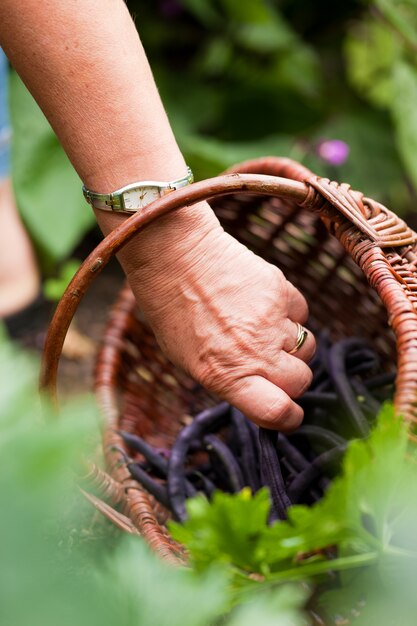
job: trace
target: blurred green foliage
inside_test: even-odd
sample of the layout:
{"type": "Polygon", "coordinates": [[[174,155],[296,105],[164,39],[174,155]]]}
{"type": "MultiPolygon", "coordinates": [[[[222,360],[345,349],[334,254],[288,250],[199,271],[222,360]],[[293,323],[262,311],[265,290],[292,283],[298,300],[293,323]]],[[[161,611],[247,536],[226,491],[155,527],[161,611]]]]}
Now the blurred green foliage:
{"type": "Polygon", "coordinates": [[[67,286],[79,268],[81,263],[78,259],[71,258],[60,266],[58,273],[55,277],[48,278],[44,281],[43,290],[46,299],[53,302],[58,302],[62,296],[67,286]]]}
{"type": "MultiPolygon", "coordinates": [[[[322,0],[307,4],[302,0],[129,0],[128,5],[138,28],[179,143],[198,180],[215,175],[236,161],[271,154],[289,156],[301,161],[321,175],[345,181],[403,214],[413,206],[417,187],[417,0],[349,0],[339,3],[322,0]],[[321,142],[340,139],[348,145],[350,155],[340,163],[324,156],[320,149],[321,142]]],[[[47,125],[14,75],[11,93],[13,120],[15,128],[14,171],[17,194],[23,214],[43,257],[52,262],[63,260],[93,223],[93,215],[81,196],[80,183],[47,125]]]]}
{"type": "Polygon", "coordinates": [[[76,477],[82,469],[82,458],[96,458],[96,443],[99,438],[99,417],[90,397],[68,403],[58,413],[45,401],[41,403],[36,390],[37,365],[0,337],[0,375],[4,382],[0,396],[0,496],[2,503],[0,590],[1,623],[16,626],[115,626],[250,626],[307,626],[313,623],[305,611],[306,603],[313,603],[332,623],[348,623],[358,626],[415,626],[416,599],[415,589],[417,556],[415,530],[417,491],[415,452],[409,451],[409,461],[404,460],[408,437],[404,425],[386,408],[369,440],[350,442],[341,477],[335,480],[324,499],[313,508],[298,506],[291,508],[289,521],[266,526],[270,501],[265,489],[252,497],[247,489],[236,495],[217,494],[211,505],[201,497],[189,501],[190,520],[183,526],[172,526],[173,533],[190,549],[192,568],[173,568],[155,558],[139,537],[123,537],[103,519],[96,517],[76,487],[76,477]],[[330,544],[338,546],[338,554],[329,562],[327,552],[315,550],[330,544]]]}
{"type": "Polygon", "coordinates": [[[0,376],[4,382],[0,396],[0,496],[2,503],[2,520],[0,538],[0,622],[12,626],[124,626],[210,626],[222,616],[224,626],[245,626],[252,623],[280,626],[300,626],[304,624],[301,609],[306,597],[305,591],[289,585],[261,602],[253,600],[231,612],[227,575],[214,568],[200,576],[190,570],[167,566],[152,555],[141,539],[117,535],[103,522],[94,521],[91,509],[78,490],[74,480],[83,456],[93,457],[99,435],[97,410],[90,398],[84,398],[70,403],[57,415],[46,402],[41,405],[36,389],[37,365],[10,345],[0,335],[0,376]]]}

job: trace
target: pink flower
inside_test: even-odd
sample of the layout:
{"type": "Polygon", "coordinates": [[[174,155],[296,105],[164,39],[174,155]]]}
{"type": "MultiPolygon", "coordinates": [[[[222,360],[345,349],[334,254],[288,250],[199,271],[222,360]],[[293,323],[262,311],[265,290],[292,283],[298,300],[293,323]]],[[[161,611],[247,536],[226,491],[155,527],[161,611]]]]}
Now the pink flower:
{"type": "Polygon", "coordinates": [[[324,161],[331,165],[335,166],[339,166],[343,164],[348,158],[350,149],[347,143],[341,140],[334,139],[332,140],[325,140],[319,143],[317,147],[317,153],[320,158],[324,161]]]}

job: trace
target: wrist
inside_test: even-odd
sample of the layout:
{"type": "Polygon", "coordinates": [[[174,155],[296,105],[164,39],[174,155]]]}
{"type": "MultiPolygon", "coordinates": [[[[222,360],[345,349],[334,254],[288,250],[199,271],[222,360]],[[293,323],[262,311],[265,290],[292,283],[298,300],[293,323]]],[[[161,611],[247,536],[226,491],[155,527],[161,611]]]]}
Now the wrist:
{"type": "MultiPolygon", "coordinates": [[[[135,236],[133,240],[121,250],[117,256],[138,299],[142,301],[142,296],[149,292],[151,297],[156,290],[160,293],[168,290],[170,284],[176,282],[180,276],[185,277],[196,258],[203,253],[202,249],[209,245],[208,240],[222,229],[217,218],[207,202],[201,202],[194,205],[185,207],[161,217],[149,224],[135,236]]],[[[106,213],[107,228],[103,228],[105,233],[117,226],[126,216],[116,215],[106,213]]]]}
{"type": "Polygon", "coordinates": [[[91,163],[90,168],[82,177],[83,183],[88,189],[104,193],[108,193],[137,181],[146,180],[169,181],[184,177],[187,172],[187,165],[174,139],[165,138],[156,143],[147,141],[142,136],[142,144],[132,152],[132,148],[127,149],[119,145],[115,155],[113,152],[105,157],[105,165],[91,163]]]}

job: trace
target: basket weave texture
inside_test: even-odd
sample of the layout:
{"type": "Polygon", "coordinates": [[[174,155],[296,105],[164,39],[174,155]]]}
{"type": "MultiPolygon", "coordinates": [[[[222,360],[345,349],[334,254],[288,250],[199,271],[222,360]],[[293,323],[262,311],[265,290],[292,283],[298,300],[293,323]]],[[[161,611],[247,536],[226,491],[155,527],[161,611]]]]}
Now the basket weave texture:
{"type": "MultiPolygon", "coordinates": [[[[288,159],[268,157],[243,163],[228,170],[227,176],[197,184],[171,194],[168,200],[157,201],[147,220],[170,209],[207,197],[225,229],[259,255],[278,266],[307,299],[315,324],[330,331],[333,339],[354,335],[367,338],[384,359],[388,370],[397,367],[395,407],[410,423],[410,437],[417,440],[414,431],[417,419],[417,235],[403,221],[381,204],[350,188],[316,176],[302,165],[288,159]]],[[[105,417],[103,443],[107,474],[92,466],[86,479],[105,493],[111,509],[94,498],[94,504],[127,531],[140,533],[163,559],[178,563],[184,560],[182,548],[171,539],[165,528],[167,512],[131,478],[124,461],[128,452],[118,430],[138,434],[157,447],[170,447],[178,431],[195,413],[217,401],[162,354],[150,329],[137,309],[130,288],[124,287],[110,315],[97,362],[95,381],[97,399],[105,417]]],[[[57,362],[69,320],[92,277],[139,227],[143,218],[135,216],[126,235],[109,237],[89,259],[69,287],[57,312],[47,340],[42,374],[43,386],[54,391],[57,362]]]]}

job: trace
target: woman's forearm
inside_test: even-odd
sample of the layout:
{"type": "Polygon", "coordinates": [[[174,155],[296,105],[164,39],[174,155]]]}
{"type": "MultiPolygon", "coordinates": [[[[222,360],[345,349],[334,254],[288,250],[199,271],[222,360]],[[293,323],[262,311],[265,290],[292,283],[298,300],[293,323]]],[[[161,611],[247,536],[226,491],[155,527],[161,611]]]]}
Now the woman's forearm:
{"type": "Polygon", "coordinates": [[[43,0],[3,0],[0,4],[0,41],[12,63],[45,113],[83,182],[92,189],[107,192],[138,179],[176,179],[185,173],[185,164],[175,141],[135,27],[123,0],[43,0]]]}
{"type": "MultiPolygon", "coordinates": [[[[141,180],[174,180],[186,175],[186,165],[174,137],[137,32],[123,0],[9,0],[0,1],[0,44],[47,117],[84,184],[94,191],[108,193],[129,183],[141,180]]],[[[207,204],[203,204],[165,218],[152,225],[118,256],[132,282],[143,278],[136,273],[152,259],[152,273],[160,273],[158,253],[169,246],[178,257],[186,234],[196,230],[212,229],[216,221],[207,204]]],[[[96,210],[96,217],[105,234],[126,217],[96,210]]]]}

